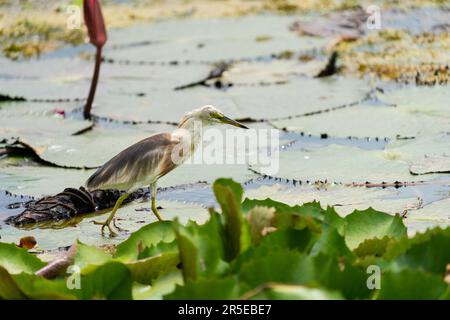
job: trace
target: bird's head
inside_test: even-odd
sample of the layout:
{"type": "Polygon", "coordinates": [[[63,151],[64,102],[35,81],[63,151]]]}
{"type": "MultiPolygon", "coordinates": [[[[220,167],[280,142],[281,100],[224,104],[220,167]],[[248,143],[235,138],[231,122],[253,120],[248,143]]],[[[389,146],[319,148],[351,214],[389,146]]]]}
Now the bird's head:
{"type": "Polygon", "coordinates": [[[194,110],[188,113],[183,119],[180,124],[181,126],[183,122],[189,119],[200,121],[204,124],[208,125],[211,124],[218,124],[220,123],[232,125],[240,128],[249,129],[248,127],[224,115],[222,111],[213,106],[209,105],[206,105],[202,107],[194,110]]]}

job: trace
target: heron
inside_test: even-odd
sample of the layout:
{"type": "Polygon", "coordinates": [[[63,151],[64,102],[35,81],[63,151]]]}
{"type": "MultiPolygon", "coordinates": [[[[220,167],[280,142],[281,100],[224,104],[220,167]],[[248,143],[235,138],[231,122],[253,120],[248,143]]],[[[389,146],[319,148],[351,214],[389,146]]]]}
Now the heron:
{"type": "Polygon", "coordinates": [[[202,138],[202,130],[199,130],[199,125],[203,127],[215,124],[226,124],[245,129],[250,128],[224,115],[224,113],[214,106],[207,105],[189,112],[183,117],[175,130],[171,133],[159,133],[144,139],[126,148],[108,161],[89,177],[85,184],[88,190],[118,189],[125,191],[117,200],[108,218],[104,222],[94,221],[96,225],[101,225],[102,235],[107,227],[111,236],[116,236],[111,224],[115,225],[114,216],[122,203],[130,193],[143,186],[149,186],[151,198],[151,210],[158,220],[163,221],[157,207],[156,202],[157,180],[173,170],[184,162],[193,154],[202,138]]]}

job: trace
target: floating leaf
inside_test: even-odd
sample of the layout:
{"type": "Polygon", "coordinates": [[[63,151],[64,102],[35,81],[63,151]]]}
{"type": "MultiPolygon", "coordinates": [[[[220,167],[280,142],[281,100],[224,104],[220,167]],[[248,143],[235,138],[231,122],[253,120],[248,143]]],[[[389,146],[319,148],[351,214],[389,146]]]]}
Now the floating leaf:
{"type": "Polygon", "coordinates": [[[412,164],[410,168],[411,173],[421,175],[421,174],[436,173],[450,173],[450,156],[425,156],[423,160],[412,164]]]}
{"type": "Polygon", "coordinates": [[[450,214],[449,210],[450,204],[450,198],[446,198],[429,204],[424,207],[417,210],[412,210],[408,212],[404,221],[406,226],[408,227],[408,234],[412,236],[417,232],[423,232],[433,227],[440,226],[444,228],[450,226],[450,214]]]}
{"type": "Polygon", "coordinates": [[[232,88],[227,91],[227,95],[233,100],[239,113],[234,117],[240,119],[244,118],[257,119],[270,119],[275,120],[279,118],[286,118],[313,113],[327,112],[336,107],[341,107],[352,104],[365,98],[370,89],[364,81],[352,79],[335,77],[320,79],[299,79],[293,80],[284,85],[274,86],[269,86],[260,88],[252,86],[243,86],[232,88]]]}
{"type": "Polygon", "coordinates": [[[8,139],[12,137],[20,137],[24,138],[29,137],[35,137],[35,139],[44,139],[50,136],[58,136],[62,137],[71,135],[84,130],[92,126],[92,122],[67,119],[63,119],[57,116],[43,116],[39,117],[28,115],[19,117],[0,117],[0,139],[8,139]]]}
{"type": "Polygon", "coordinates": [[[268,62],[240,62],[233,64],[231,68],[225,72],[220,79],[226,84],[231,82],[233,86],[240,85],[246,86],[250,84],[255,85],[271,85],[282,84],[290,81],[301,75],[312,77],[316,75],[324,66],[324,62],[315,60],[304,62],[293,60],[275,60],[268,62]]]}
{"type": "MultiPolygon", "coordinates": [[[[66,99],[71,100],[72,109],[83,105],[92,75],[93,62],[73,57],[52,57],[52,58],[11,62],[9,59],[0,59],[0,69],[4,71],[6,77],[0,77],[0,94],[16,97],[27,98],[27,102],[14,103],[17,105],[22,104],[39,109],[51,110],[56,107],[67,104],[66,99]],[[49,103],[31,103],[37,100],[49,103]],[[42,70],[48,71],[43,75],[42,70]]],[[[167,94],[176,87],[199,79],[207,75],[211,68],[211,65],[185,64],[175,66],[108,63],[106,58],[101,67],[100,85],[97,90],[94,108],[107,108],[112,104],[121,109],[132,111],[139,105],[152,101],[152,95],[161,90],[167,94]],[[116,98],[121,102],[130,101],[136,102],[119,105],[115,103],[116,98]]]]}
{"type": "MultiPolygon", "coordinates": [[[[420,136],[412,140],[400,140],[389,143],[386,148],[386,156],[407,162],[410,166],[409,169],[413,174],[438,173],[442,171],[445,172],[450,164],[450,158],[449,154],[450,146],[450,135],[445,133],[439,134],[420,136]]],[[[424,179],[424,176],[419,177],[424,179]]]]}
{"type": "Polygon", "coordinates": [[[380,94],[380,99],[388,103],[395,104],[398,110],[405,111],[411,114],[423,114],[443,119],[444,118],[450,118],[450,114],[447,103],[448,99],[448,92],[445,86],[407,86],[400,89],[387,91],[383,94],[380,94]]]}
{"type": "MultiPolygon", "coordinates": [[[[277,201],[281,201],[285,206],[290,205],[292,206],[305,204],[314,201],[318,201],[324,209],[327,206],[333,206],[333,209],[342,216],[348,215],[355,210],[364,210],[371,207],[377,210],[393,214],[405,212],[404,210],[421,206],[418,200],[415,196],[407,197],[407,196],[399,198],[399,191],[394,189],[385,189],[358,187],[348,187],[340,185],[305,185],[290,187],[278,183],[271,185],[245,190],[245,196],[253,200],[270,198],[277,201]]],[[[314,216],[319,218],[322,214],[319,210],[314,216]]],[[[245,208],[246,202],[243,203],[245,208]]]]}
{"type": "Polygon", "coordinates": [[[363,104],[356,107],[339,110],[320,114],[310,117],[301,117],[293,119],[275,121],[271,122],[278,128],[284,128],[289,131],[303,132],[306,134],[310,134],[319,136],[326,133],[331,136],[344,137],[373,138],[378,138],[415,137],[421,134],[427,134],[438,133],[447,130],[450,124],[450,119],[438,118],[425,114],[409,113],[394,107],[368,106],[363,104]]]}
{"type": "MultiPolygon", "coordinates": [[[[385,152],[377,150],[363,150],[355,147],[331,145],[321,148],[305,149],[297,151],[288,151],[280,152],[279,157],[279,168],[278,172],[275,176],[283,178],[300,180],[304,182],[309,181],[319,181],[338,182],[351,184],[352,182],[361,183],[369,182],[376,183],[402,181],[414,181],[418,178],[409,173],[409,168],[408,164],[395,157],[389,152],[385,152]]],[[[429,180],[436,177],[432,175],[422,176],[420,180],[429,180]]],[[[253,168],[262,174],[266,173],[264,168],[259,168],[253,165],[253,168]]]]}
{"type": "Polygon", "coordinates": [[[170,62],[174,61],[181,63],[187,60],[191,63],[208,62],[231,59],[250,58],[264,56],[268,57],[281,51],[288,50],[292,51],[307,50],[322,46],[326,41],[311,37],[298,37],[294,34],[287,31],[288,26],[292,21],[292,17],[272,16],[249,16],[224,19],[189,19],[178,21],[163,21],[152,24],[151,29],[147,25],[143,25],[115,31],[110,33],[111,43],[123,43],[125,38],[127,42],[155,39],[160,41],[149,46],[144,46],[107,52],[107,58],[137,61],[170,62]],[[253,39],[262,34],[272,37],[271,41],[257,42],[253,39]]]}

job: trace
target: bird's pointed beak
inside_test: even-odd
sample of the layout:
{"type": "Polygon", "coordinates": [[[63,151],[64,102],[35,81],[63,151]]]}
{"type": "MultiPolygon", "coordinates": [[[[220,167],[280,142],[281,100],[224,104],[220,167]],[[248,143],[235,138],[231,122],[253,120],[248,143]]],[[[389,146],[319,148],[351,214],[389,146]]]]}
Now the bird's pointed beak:
{"type": "Polygon", "coordinates": [[[220,120],[222,123],[232,125],[236,127],[242,128],[245,129],[249,129],[248,127],[232,119],[225,116],[223,116],[220,120]]]}

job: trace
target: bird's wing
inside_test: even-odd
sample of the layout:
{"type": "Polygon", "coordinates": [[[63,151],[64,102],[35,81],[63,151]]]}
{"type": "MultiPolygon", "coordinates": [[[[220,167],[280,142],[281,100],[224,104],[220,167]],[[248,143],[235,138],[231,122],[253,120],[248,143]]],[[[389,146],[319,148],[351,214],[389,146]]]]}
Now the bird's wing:
{"type": "Polygon", "coordinates": [[[158,178],[173,169],[176,165],[170,161],[170,153],[174,145],[179,142],[171,139],[171,135],[167,133],[155,135],[140,141],[124,150],[108,161],[101,167],[87,180],[86,185],[89,190],[112,188],[127,190],[134,186],[137,183],[145,181],[152,178],[158,178]]]}

